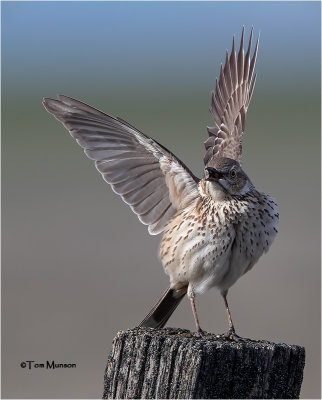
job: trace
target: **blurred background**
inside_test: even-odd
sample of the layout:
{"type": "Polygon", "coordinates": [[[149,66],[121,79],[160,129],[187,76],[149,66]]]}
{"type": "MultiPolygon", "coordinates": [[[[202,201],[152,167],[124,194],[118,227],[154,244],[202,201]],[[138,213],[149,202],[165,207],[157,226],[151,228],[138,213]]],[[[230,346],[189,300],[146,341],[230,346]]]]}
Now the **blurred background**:
{"type": "MultiPolygon", "coordinates": [[[[207,137],[206,125],[213,125],[209,112],[210,94],[235,33],[238,42],[244,24],[247,38],[253,25],[255,37],[260,31],[260,45],[256,70],[259,76],[248,115],[242,165],[257,188],[277,198],[280,215],[279,234],[269,253],[262,257],[254,269],[235,284],[228,296],[236,329],[240,336],[306,346],[306,362],[301,398],[320,398],[320,343],[321,337],[320,278],[320,118],[321,6],[319,2],[39,2],[2,2],[2,286],[2,398],[101,398],[103,389],[103,375],[112,340],[117,332],[137,325],[169,284],[158,258],[159,237],[151,237],[132,212],[108,186],[62,125],[45,111],[41,103],[43,96],[54,97],[60,93],[79,99],[112,115],[121,117],[169,148],[188,165],[198,177],[203,173],[204,141],[207,137]],[[26,360],[77,363],[77,368],[60,370],[22,369],[20,363],[26,360]]],[[[228,329],[224,304],[218,292],[213,290],[196,299],[202,328],[218,334],[228,329]]],[[[184,300],[169,322],[170,326],[195,329],[189,302],[184,300]]]]}

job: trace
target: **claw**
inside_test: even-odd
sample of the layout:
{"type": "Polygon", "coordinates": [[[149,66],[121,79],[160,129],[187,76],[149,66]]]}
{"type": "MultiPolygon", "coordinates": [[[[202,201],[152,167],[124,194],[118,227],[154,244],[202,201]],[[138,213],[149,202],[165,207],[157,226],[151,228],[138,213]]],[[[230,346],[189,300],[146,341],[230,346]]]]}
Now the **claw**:
{"type": "Polygon", "coordinates": [[[228,329],[230,330],[223,335],[225,339],[232,341],[238,342],[243,340],[243,338],[237,335],[234,329],[228,329]]]}
{"type": "Polygon", "coordinates": [[[197,337],[202,337],[206,336],[207,332],[203,330],[199,327],[199,329],[195,332],[194,336],[197,337]]]}

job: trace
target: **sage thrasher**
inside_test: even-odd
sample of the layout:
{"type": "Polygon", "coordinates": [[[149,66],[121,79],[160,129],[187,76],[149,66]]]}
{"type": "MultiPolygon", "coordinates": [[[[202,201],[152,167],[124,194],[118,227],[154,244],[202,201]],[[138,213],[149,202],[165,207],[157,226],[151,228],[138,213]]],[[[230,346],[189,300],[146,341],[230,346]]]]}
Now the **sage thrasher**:
{"type": "Polygon", "coordinates": [[[277,206],[273,198],[257,190],[241,167],[242,140],[247,110],[251,99],[256,79],[254,71],[258,48],[258,38],[251,57],[253,30],[251,32],[247,52],[244,54],[244,31],[243,27],[239,52],[236,54],[234,37],[230,56],[226,50],[225,65],[220,67],[220,75],[213,93],[210,111],[216,126],[208,128],[209,139],[204,143],[206,148],[204,177],[199,179],[170,151],[120,118],[114,118],[81,102],[65,96],[59,96],[57,100],[45,98],[43,103],[48,112],[52,113],[66,127],[89,158],[95,161],[95,166],[104,178],[138,216],[139,220],[147,226],[151,236],[163,232],[160,250],[160,255],[163,266],[170,279],[170,286],[140,325],[155,328],[163,327],[186,293],[190,300],[197,330],[202,335],[194,302],[195,295],[213,287],[218,288],[223,296],[229,321],[228,337],[237,338],[226,298],[229,289],[240,277],[251,269],[263,253],[268,250],[277,233],[278,215],[277,206]]]}

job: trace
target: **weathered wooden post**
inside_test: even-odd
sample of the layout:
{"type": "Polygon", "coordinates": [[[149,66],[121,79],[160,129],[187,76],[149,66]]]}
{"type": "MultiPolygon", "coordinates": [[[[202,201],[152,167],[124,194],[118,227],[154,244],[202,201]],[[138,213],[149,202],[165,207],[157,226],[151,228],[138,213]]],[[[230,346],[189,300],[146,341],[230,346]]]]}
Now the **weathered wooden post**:
{"type": "Polygon", "coordinates": [[[247,339],[237,342],[231,342],[218,335],[208,334],[204,337],[197,337],[187,330],[168,328],[155,330],[148,328],[134,328],[117,334],[114,340],[112,349],[108,359],[104,379],[104,391],[103,398],[119,399],[130,398],[162,398],[166,399],[217,398],[299,398],[305,360],[305,350],[301,346],[282,344],[277,344],[266,341],[256,341],[247,339]]]}

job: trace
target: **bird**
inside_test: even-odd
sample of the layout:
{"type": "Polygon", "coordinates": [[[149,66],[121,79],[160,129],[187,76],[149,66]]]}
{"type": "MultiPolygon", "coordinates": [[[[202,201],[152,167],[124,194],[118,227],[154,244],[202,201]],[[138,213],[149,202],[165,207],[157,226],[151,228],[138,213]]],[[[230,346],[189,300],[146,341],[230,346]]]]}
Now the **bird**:
{"type": "Polygon", "coordinates": [[[121,118],[111,116],[78,100],[62,95],[56,99],[44,98],[43,103],[46,110],[53,115],[66,127],[70,134],[83,149],[88,158],[92,159],[103,178],[148,228],[150,235],[162,234],[159,254],[165,273],[169,276],[170,284],[159,300],[138,326],[157,329],[163,328],[178,305],[186,294],[190,301],[197,333],[200,337],[206,333],[201,329],[195,303],[196,296],[212,288],[219,290],[224,302],[228,319],[229,329],[225,337],[235,341],[241,339],[236,333],[227,299],[228,291],[241,276],[250,271],[264,253],[268,251],[278,231],[279,216],[276,202],[273,197],[257,190],[242,168],[242,141],[245,129],[246,114],[252,97],[257,75],[254,71],[259,45],[259,35],[252,51],[253,27],[250,33],[247,51],[244,50],[245,29],[243,26],[238,53],[235,46],[235,34],[233,38],[231,53],[226,50],[225,64],[221,64],[219,77],[211,94],[210,113],[216,125],[207,128],[208,138],[204,143],[206,151],[204,159],[204,177],[197,178],[187,166],[168,149],[121,118]]]}

